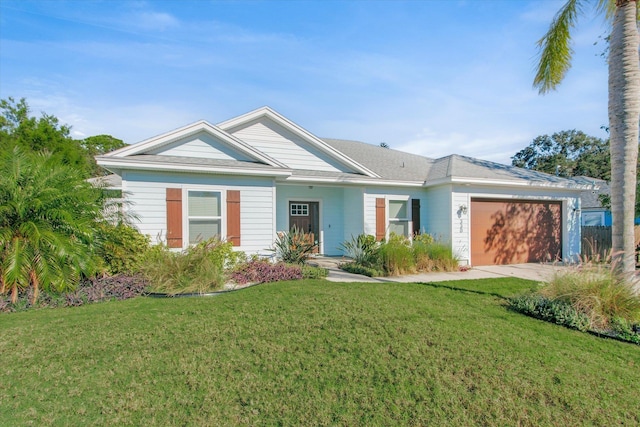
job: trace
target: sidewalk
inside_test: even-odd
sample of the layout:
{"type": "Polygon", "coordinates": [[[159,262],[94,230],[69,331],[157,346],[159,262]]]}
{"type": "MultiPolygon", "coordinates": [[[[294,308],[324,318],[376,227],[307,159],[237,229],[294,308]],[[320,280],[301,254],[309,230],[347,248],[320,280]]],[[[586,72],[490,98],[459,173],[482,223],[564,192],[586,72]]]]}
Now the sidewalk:
{"type": "Polygon", "coordinates": [[[542,282],[550,280],[556,272],[568,268],[562,265],[548,264],[524,264],[504,265],[482,266],[474,267],[467,271],[461,272],[442,272],[424,273],[392,277],[381,277],[373,278],[346,272],[337,268],[341,263],[348,262],[348,259],[339,257],[326,257],[318,256],[308,262],[329,269],[327,280],[335,282],[376,282],[380,283],[389,282],[437,282],[455,280],[467,280],[491,278],[513,277],[542,282]]]}

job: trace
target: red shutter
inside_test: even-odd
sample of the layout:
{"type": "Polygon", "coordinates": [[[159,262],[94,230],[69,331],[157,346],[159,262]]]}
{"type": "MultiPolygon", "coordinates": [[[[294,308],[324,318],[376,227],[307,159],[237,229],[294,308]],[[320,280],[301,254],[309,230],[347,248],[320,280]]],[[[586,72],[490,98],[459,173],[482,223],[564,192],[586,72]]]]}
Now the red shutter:
{"type": "Polygon", "coordinates": [[[166,191],[167,226],[167,246],[171,248],[182,248],[183,244],[182,237],[182,189],[176,188],[167,188],[166,191]]]}
{"type": "Polygon", "coordinates": [[[232,242],[233,246],[240,246],[241,242],[240,237],[241,232],[240,229],[240,191],[236,190],[228,190],[226,198],[227,210],[227,240],[232,242]]]}
{"type": "Polygon", "coordinates": [[[385,198],[376,198],[376,240],[381,241],[386,237],[386,203],[385,198]]]}

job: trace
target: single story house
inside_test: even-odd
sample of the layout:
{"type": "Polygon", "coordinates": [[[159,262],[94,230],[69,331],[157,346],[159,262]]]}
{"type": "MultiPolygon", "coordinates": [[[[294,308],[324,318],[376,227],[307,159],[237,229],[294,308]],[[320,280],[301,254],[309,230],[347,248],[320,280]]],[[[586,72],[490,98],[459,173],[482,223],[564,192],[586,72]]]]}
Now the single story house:
{"type": "Polygon", "coordinates": [[[546,174],[459,155],[434,159],[355,141],[320,138],[268,107],[264,107],[215,125],[200,121],[97,157],[98,164],[120,176],[126,207],[135,211],[141,231],[173,248],[184,248],[202,238],[219,235],[249,254],[264,254],[273,244],[278,232],[291,229],[294,225],[312,234],[322,255],[341,255],[341,243],[364,232],[381,240],[393,233],[409,236],[426,232],[450,245],[462,264],[478,265],[529,262],[574,258],[580,253],[580,192],[592,186],[546,174]]]}

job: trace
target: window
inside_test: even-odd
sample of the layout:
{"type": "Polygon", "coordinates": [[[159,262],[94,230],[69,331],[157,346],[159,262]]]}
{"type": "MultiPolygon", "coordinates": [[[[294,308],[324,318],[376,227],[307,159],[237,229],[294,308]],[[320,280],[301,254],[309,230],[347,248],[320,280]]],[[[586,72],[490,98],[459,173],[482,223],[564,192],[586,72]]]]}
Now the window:
{"type": "Polygon", "coordinates": [[[409,213],[408,204],[408,200],[388,200],[388,218],[389,223],[388,228],[389,234],[392,233],[403,236],[410,237],[411,231],[409,213]]]}
{"type": "Polygon", "coordinates": [[[188,228],[189,244],[193,244],[222,234],[222,229],[221,194],[218,192],[204,191],[188,191],[188,228]]]}
{"type": "Polygon", "coordinates": [[[582,226],[600,226],[604,225],[604,212],[586,212],[582,211],[582,226]]]}
{"type": "Polygon", "coordinates": [[[307,204],[291,204],[290,207],[291,212],[291,216],[308,216],[309,214],[309,205],[307,204]]]}

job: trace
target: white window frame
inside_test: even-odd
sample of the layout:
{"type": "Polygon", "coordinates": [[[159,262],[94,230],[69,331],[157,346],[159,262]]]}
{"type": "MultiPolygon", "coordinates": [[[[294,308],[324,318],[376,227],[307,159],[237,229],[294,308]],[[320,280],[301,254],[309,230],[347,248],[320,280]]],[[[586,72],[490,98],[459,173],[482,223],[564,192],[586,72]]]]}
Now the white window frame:
{"type": "Polygon", "coordinates": [[[183,221],[183,250],[194,244],[190,242],[189,229],[190,220],[194,219],[209,220],[220,220],[220,239],[225,239],[227,234],[225,217],[227,217],[226,206],[226,188],[203,186],[190,186],[183,189],[182,203],[183,221]],[[189,216],[189,192],[203,192],[218,193],[220,202],[220,215],[194,216],[189,216]]]}
{"type": "Polygon", "coordinates": [[[386,196],[386,216],[387,220],[386,235],[386,239],[389,240],[390,230],[390,226],[392,222],[400,223],[401,222],[407,222],[407,235],[406,237],[412,240],[412,231],[413,225],[411,215],[411,196],[386,196]],[[403,218],[398,217],[390,218],[390,202],[405,202],[405,212],[406,216],[403,218]]]}
{"type": "Polygon", "coordinates": [[[309,216],[309,204],[307,203],[290,203],[290,216],[309,216]]]}

